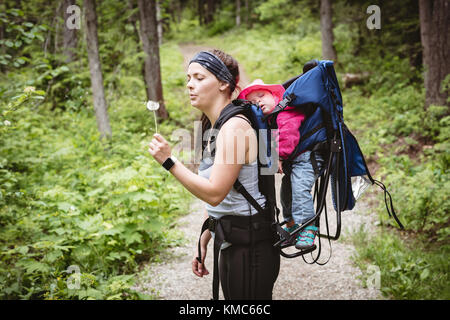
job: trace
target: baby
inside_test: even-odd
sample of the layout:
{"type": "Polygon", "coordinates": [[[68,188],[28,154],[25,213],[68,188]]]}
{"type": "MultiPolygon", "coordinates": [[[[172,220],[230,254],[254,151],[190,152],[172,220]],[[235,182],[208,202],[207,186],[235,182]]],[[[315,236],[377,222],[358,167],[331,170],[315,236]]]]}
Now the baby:
{"type": "MultiPolygon", "coordinates": [[[[290,232],[312,219],[315,215],[314,205],[311,193],[311,190],[317,177],[315,174],[310,158],[311,151],[305,151],[297,156],[292,162],[292,167],[289,176],[285,176],[282,181],[281,194],[281,200],[284,219],[287,221],[285,229],[290,232]]],[[[282,162],[287,159],[294,150],[300,140],[300,135],[299,128],[301,124],[305,119],[305,115],[295,108],[287,106],[285,110],[279,113],[276,120],[279,132],[278,148],[280,160],[278,167],[280,173],[283,173],[282,162]]],[[[264,115],[270,114],[278,103],[282,100],[285,90],[282,85],[270,84],[265,84],[262,80],[258,79],[243,89],[238,98],[248,100],[255,104],[259,105],[264,115]]],[[[313,246],[318,230],[314,223],[310,223],[304,230],[296,235],[296,240],[295,247],[300,250],[308,249],[313,246]]],[[[319,155],[316,155],[317,163],[320,171],[323,161],[319,155]]]]}

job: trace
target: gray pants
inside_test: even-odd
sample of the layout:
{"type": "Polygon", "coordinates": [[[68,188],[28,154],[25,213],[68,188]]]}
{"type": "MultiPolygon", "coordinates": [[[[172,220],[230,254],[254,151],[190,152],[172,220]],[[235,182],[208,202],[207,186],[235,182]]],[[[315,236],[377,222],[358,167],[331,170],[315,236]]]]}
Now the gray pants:
{"type": "MultiPolygon", "coordinates": [[[[306,151],[293,160],[291,175],[284,175],[281,187],[280,195],[284,218],[287,222],[294,220],[295,223],[300,225],[313,218],[315,214],[313,198],[312,199],[311,190],[315,182],[318,177],[315,173],[310,159],[311,151],[306,151]]],[[[316,158],[319,171],[320,171],[323,165],[323,158],[316,153],[316,158]]]]}

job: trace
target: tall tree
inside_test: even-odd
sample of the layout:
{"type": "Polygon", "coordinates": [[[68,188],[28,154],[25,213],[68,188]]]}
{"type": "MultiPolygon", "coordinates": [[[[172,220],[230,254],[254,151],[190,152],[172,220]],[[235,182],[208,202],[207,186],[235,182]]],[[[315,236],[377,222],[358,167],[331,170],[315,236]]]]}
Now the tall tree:
{"type": "Polygon", "coordinates": [[[332,20],[332,4],[331,0],[321,0],[320,5],[320,24],[321,28],[322,50],[322,58],[329,60],[337,61],[337,56],[336,51],[334,45],[333,25],[332,20]]]}
{"type": "Polygon", "coordinates": [[[63,52],[66,56],[66,62],[73,62],[76,58],[77,36],[77,28],[69,28],[66,22],[72,17],[71,11],[67,12],[69,7],[76,4],[76,0],[63,0],[64,4],[63,5],[63,19],[64,23],[63,32],[63,52]]]}
{"type": "Polygon", "coordinates": [[[205,0],[197,0],[197,8],[198,14],[199,24],[202,25],[205,23],[205,13],[204,8],[205,4],[205,0]]]}
{"type": "Polygon", "coordinates": [[[238,26],[239,27],[241,23],[241,4],[240,0],[236,0],[236,26],[238,26]]]}
{"type": "Polygon", "coordinates": [[[144,78],[146,86],[147,98],[150,100],[159,102],[160,106],[157,112],[160,117],[164,119],[168,119],[169,115],[165,107],[163,97],[163,93],[160,68],[160,60],[158,38],[157,29],[156,8],[156,4],[154,0],[138,0],[138,4],[140,15],[140,31],[143,48],[145,53],[144,66],[144,78]]]}
{"type": "Polygon", "coordinates": [[[161,10],[161,6],[160,1],[156,1],[156,11],[157,27],[158,45],[160,46],[162,45],[163,33],[163,20],[161,10]]]}
{"type": "Polygon", "coordinates": [[[250,29],[251,27],[251,21],[250,17],[251,9],[251,1],[249,0],[245,0],[245,23],[250,29]]]}
{"type": "Polygon", "coordinates": [[[216,1],[214,0],[207,0],[206,3],[207,7],[206,5],[205,23],[208,24],[214,21],[214,16],[216,9],[216,1]]]}
{"type": "Polygon", "coordinates": [[[99,55],[98,45],[97,24],[97,20],[95,0],[84,0],[84,4],[86,27],[86,33],[87,49],[91,79],[91,83],[94,107],[97,121],[98,128],[102,138],[110,138],[112,134],[107,111],[107,106],[104,93],[103,80],[99,55]]]}
{"type": "Polygon", "coordinates": [[[447,105],[448,92],[442,92],[441,84],[444,79],[450,72],[450,7],[450,0],[419,0],[419,12],[421,40],[423,48],[423,64],[425,69],[424,84],[426,91],[425,108],[432,104],[443,105],[447,105]]]}

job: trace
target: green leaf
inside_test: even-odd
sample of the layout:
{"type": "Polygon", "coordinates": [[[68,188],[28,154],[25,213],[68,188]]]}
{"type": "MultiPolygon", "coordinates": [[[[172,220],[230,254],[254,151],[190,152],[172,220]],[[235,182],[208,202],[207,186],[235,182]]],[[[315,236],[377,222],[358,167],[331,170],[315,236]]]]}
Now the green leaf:
{"type": "Polygon", "coordinates": [[[159,232],[164,228],[164,224],[160,221],[158,220],[153,220],[153,221],[146,223],[144,226],[145,231],[150,233],[159,232]]]}
{"type": "Polygon", "coordinates": [[[428,278],[430,274],[430,270],[427,268],[423,270],[420,275],[420,278],[422,281],[428,278]]]}
{"type": "Polygon", "coordinates": [[[58,203],[57,204],[58,209],[63,210],[61,211],[67,212],[71,210],[75,211],[74,210],[77,208],[70,203],[66,202],[60,202],[58,203]]]}
{"type": "Polygon", "coordinates": [[[23,255],[25,255],[27,252],[28,254],[29,248],[28,246],[21,246],[17,248],[16,247],[17,252],[18,252],[23,255]]]}
{"type": "Polygon", "coordinates": [[[115,260],[119,260],[121,259],[121,255],[117,252],[111,252],[106,258],[107,260],[111,260],[111,261],[115,260]]]}
{"type": "Polygon", "coordinates": [[[100,300],[104,298],[103,294],[98,290],[91,288],[89,288],[85,290],[80,290],[78,291],[78,295],[79,299],[96,300],[100,300]]]}
{"type": "Polygon", "coordinates": [[[89,197],[93,197],[104,191],[104,188],[97,188],[91,191],[86,194],[89,197]]]}
{"type": "Polygon", "coordinates": [[[131,200],[134,201],[138,201],[140,200],[148,202],[157,202],[158,199],[156,197],[153,192],[139,192],[133,196],[131,200]]]}
{"type": "Polygon", "coordinates": [[[58,234],[58,235],[62,235],[66,233],[68,231],[64,228],[57,228],[52,231],[58,234]]]}
{"type": "Polygon", "coordinates": [[[55,262],[58,258],[63,256],[62,251],[60,250],[50,251],[45,257],[45,259],[48,263],[52,263],[55,262]]]}
{"type": "Polygon", "coordinates": [[[22,260],[17,263],[18,266],[22,266],[26,269],[27,273],[32,273],[37,272],[46,273],[50,272],[51,269],[49,265],[36,261],[32,259],[28,259],[26,260],[22,260]]]}
{"type": "Polygon", "coordinates": [[[140,243],[142,240],[142,236],[137,232],[133,232],[135,233],[127,234],[126,233],[125,242],[128,245],[130,245],[134,243],[140,243]]]}

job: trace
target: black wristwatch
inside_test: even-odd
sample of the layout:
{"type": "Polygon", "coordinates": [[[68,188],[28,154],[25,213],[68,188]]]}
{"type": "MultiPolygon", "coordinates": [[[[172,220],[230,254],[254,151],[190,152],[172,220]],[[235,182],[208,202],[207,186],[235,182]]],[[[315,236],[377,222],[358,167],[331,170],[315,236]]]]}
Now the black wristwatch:
{"type": "Polygon", "coordinates": [[[162,162],[162,166],[167,170],[170,170],[177,160],[174,156],[170,156],[172,157],[167,158],[163,164],[162,162]]]}

